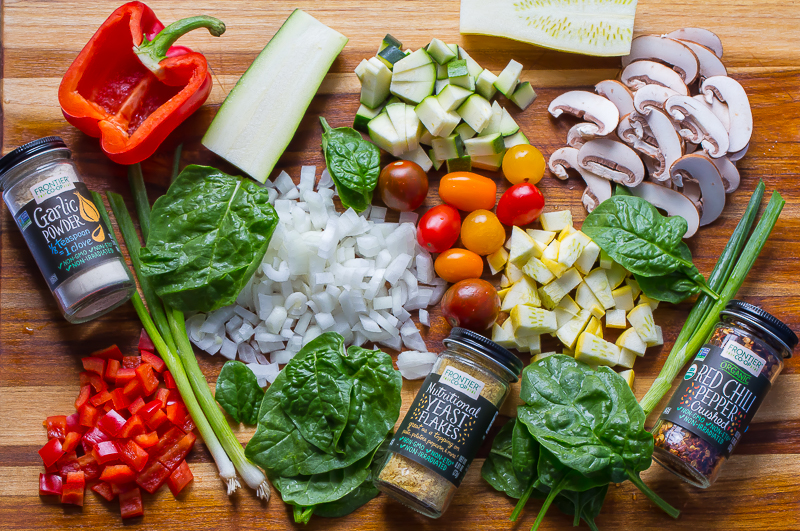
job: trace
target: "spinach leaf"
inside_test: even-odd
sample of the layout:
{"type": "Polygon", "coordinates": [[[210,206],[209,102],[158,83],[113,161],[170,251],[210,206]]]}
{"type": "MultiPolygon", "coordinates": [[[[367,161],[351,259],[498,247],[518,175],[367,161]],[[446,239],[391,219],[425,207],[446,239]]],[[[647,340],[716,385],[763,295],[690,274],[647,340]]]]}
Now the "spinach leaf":
{"type": "Polygon", "coordinates": [[[539,446],[524,424],[515,418],[512,435],[512,466],[517,477],[526,485],[537,479],[537,465],[539,453],[539,446]]]}
{"type": "Polygon", "coordinates": [[[677,304],[681,302],[687,298],[700,292],[700,289],[696,283],[689,278],[681,271],[676,271],[666,275],[654,277],[647,277],[635,275],[637,282],[647,297],[656,300],[677,304]]]}
{"type": "Polygon", "coordinates": [[[165,303],[181,311],[210,311],[233,303],[262,260],[279,218],[268,201],[267,190],[246,179],[229,175],[208,166],[189,165],[185,168],[171,186],[166,194],[155,201],[151,215],[151,225],[146,247],[141,250],[141,274],[148,278],[156,292],[165,303]]]}
{"type": "Polygon", "coordinates": [[[215,399],[230,416],[237,422],[253,425],[257,422],[259,407],[265,393],[258,384],[257,379],[251,370],[244,363],[237,361],[228,361],[223,366],[216,382],[215,399]]]}
{"type": "Polygon", "coordinates": [[[628,189],[628,188],[620,184],[616,184],[613,195],[616,196],[632,196],[631,192],[628,189]]]}
{"type": "MultiPolygon", "coordinates": [[[[318,474],[351,465],[375,449],[396,422],[400,412],[402,379],[399,372],[393,368],[391,357],[380,351],[371,351],[357,347],[350,347],[346,354],[342,348],[339,353],[343,370],[354,381],[347,424],[341,434],[338,445],[342,452],[327,453],[305,439],[290,416],[283,410],[285,391],[291,391],[292,383],[287,376],[292,371],[283,370],[266,392],[259,413],[258,429],[244,451],[246,456],[265,470],[271,478],[318,474]]],[[[341,336],[329,331],[308,343],[286,366],[298,364],[318,349],[330,349],[332,344],[341,344],[341,336]]]]}
{"type": "Polygon", "coordinates": [[[481,469],[481,476],[495,489],[504,493],[513,498],[518,499],[522,497],[529,483],[517,475],[512,462],[513,453],[512,442],[512,436],[518,422],[514,419],[503,426],[494,439],[490,452],[481,469]]]}
{"type": "Polygon", "coordinates": [[[370,205],[380,170],[380,151],[375,145],[368,141],[364,140],[360,133],[353,128],[347,127],[332,129],[324,118],[320,117],[323,129],[322,140],[322,147],[325,157],[328,170],[335,184],[344,208],[352,208],[357,212],[363,211],[370,205]]]}
{"type": "Polygon", "coordinates": [[[567,515],[574,515],[576,518],[573,525],[578,526],[578,519],[583,519],[592,531],[599,531],[594,521],[599,514],[602,508],[608,490],[609,484],[600,487],[596,487],[583,492],[563,491],[560,496],[555,499],[553,503],[563,513],[567,515]]]}
{"type": "Polygon", "coordinates": [[[637,276],[648,277],[664,276],[679,271],[704,291],[717,297],[708,287],[704,278],[691,261],[691,253],[682,238],[687,229],[687,221],[680,216],[664,217],[649,202],[637,197],[621,195],[615,195],[602,203],[588,215],[581,230],[594,241],[614,260],[637,276]]]}

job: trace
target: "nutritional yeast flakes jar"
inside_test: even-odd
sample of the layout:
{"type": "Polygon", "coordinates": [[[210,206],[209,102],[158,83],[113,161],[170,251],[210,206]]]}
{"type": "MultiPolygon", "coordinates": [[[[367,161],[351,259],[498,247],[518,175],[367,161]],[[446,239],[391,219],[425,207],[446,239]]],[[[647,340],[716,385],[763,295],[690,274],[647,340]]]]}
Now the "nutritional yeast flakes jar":
{"type": "Polygon", "coordinates": [[[69,150],[60,137],[44,137],[19,147],[0,159],[0,187],[4,200],[65,318],[72,323],[86,322],[111,310],[127,301],[135,290],[135,284],[123,260],[118,245],[95,205],[87,188],[78,175],[69,150]]]}
{"type": "Polygon", "coordinates": [[[396,434],[390,442],[389,453],[374,483],[378,489],[411,508],[429,517],[437,518],[445,512],[508,393],[510,383],[517,381],[523,367],[521,360],[489,339],[465,329],[455,327],[444,343],[448,349],[441,353],[431,373],[425,380],[396,434]]]}
{"type": "Polygon", "coordinates": [[[657,462],[689,483],[705,489],[716,480],[722,467],[745,432],[759,407],[784,365],[784,358],[789,358],[798,342],[798,337],[782,322],[759,307],[735,299],[727,304],[709,340],[699,351],[654,428],[655,448],[653,457],[657,462]]]}

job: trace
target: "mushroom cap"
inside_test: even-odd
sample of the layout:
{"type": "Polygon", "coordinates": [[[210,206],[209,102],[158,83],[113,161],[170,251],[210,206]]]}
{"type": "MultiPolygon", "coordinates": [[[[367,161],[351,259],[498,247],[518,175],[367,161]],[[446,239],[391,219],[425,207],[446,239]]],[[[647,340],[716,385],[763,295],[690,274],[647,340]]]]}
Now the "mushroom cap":
{"type": "Polygon", "coordinates": [[[634,107],[636,111],[642,114],[648,114],[651,108],[663,109],[666,101],[669,97],[680,94],[678,92],[668,87],[654,84],[649,84],[640,88],[634,95],[634,107]]]}
{"type": "Polygon", "coordinates": [[[650,174],[655,180],[664,181],[670,178],[669,169],[673,163],[682,157],[684,153],[684,143],[681,137],[675,129],[672,120],[662,110],[652,108],[650,113],[644,116],[637,114],[636,120],[640,116],[644,119],[652,135],[653,141],[648,141],[655,149],[655,155],[648,154],[657,161],[656,171],[650,174]]]}
{"type": "Polygon", "coordinates": [[[701,86],[701,91],[705,96],[707,102],[711,103],[715,98],[721,102],[726,103],[728,107],[730,127],[729,150],[733,153],[744,148],[750,140],[752,134],[753,122],[751,109],[747,95],[742,86],[735,80],[726,76],[714,76],[706,79],[701,86]]]}
{"type": "Polygon", "coordinates": [[[561,180],[566,180],[568,177],[567,169],[573,169],[578,171],[579,167],[577,161],[578,149],[571,147],[565,147],[557,150],[551,154],[548,164],[550,171],[555,174],[555,176],[561,180]]]}
{"type": "Polygon", "coordinates": [[[722,58],[723,54],[723,48],[721,40],[717,35],[709,30],[701,28],[693,28],[689,27],[676,30],[665,35],[677,40],[692,42],[711,49],[718,58],[722,58]]]}
{"type": "Polygon", "coordinates": [[[695,181],[700,185],[702,210],[698,226],[705,226],[717,219],[725,206],[725,190],[721,176],[713,160],[701,152],[680,157],[671,167],[669,172],[673,179],[674,183],[680,186],[690,180],[695,181]]]}
{"type": "Polygon", "coordinates": [[[648,182],[642,182],[639,186],[630,189],[631,194],[647,201],[657,208],[662,209],[670,216],[680,216],[687,220],[688,226],[687,230],[683,237],[688,238],[694,235],[698,229],[700,216],[697,208],[691,200],[681,193],[664,186],[648,182]]]}
{"type": "Polygon", "coordinates": [[[583,168],[578,165],[578,149],[569,147],[557,149],[551,156],[549,160],[549,169],[561,180],[568,178],[567,169],[577,170],[587,185],[582,195],[582,202],[587,211],[590,212],[605,200],[611,197],[612,190],[610,181],[591,172],[583,168]]]}
{"type": "Polygon", "coordinates": [[[595,91],[600,95],[606,98],[613,103],[618,108],[620,117],[630,113],[634,110],[633,100],[634,96],[630,89],[620,82],[615,80],[605,80],[595,84],[595,91]]]}
{"type": "Polygon", "coordinates": [[[697,58],[699,63],[699,75],[701,79],[706,79],[715,76],[727,76],[727,70],[723,63],[713,50],[702,45],[689,41],[685,41],[681,40],[682,44],[690,48],[697,58]]]}
{"type": "Polygon", "coordinates": [[[625,67],[636,61],[642,60],[657,61],[671,66],[675,71],[679,73],[684,83],[691,84],[698,76],[700,65],[697,57],[691,49],[680,41],[671,38],[655,35],[642,35],[632,40],[630,54],[622,57],[622,66],[625,67]]]}
{"type": "Polygon", "coordinates": [[[740,174],[735,164],[731,161],[729,157],[725,156],[720,158],[712,159],[721,176],[725,192],[727,193],[731,193],[737,189],[740,183],[740,174]]]}
{"type": "Polygon", "coordinates": [[[644,166],[638,154],[630,147],[618,141],[606,138],[600,138],[585,143],[580,149],[578,155],[578,162],[579,166],[609,180],[631,187],[635,187],[643,180],[645,173],[644,166]]]}
{"type": "Polygon", "coordinates": [[[728,133],[723,124],[707,106],[688,96],[677,95],[669,98],[665,104],[665,111],[676,121],[681,125],[680,135],[687,140],[694,143],[701,143],[711,157],[720,157],[726,154],[729,148],[728,133]]]}
{"type": "Polygon", "coordinates": [[[683,95],[688,95],[688,88],[680,75],[670,68],[660,63],[651,61],[642,60],[631,63],[622,70],[620,81],[634,91],[635,91],[648,84],[654,84],[664,86],[670,88],[683,95]]]}
{"type": "Polygon", "coordinates": [[[557,97],[550,103],[548,110],[556,119],[564,112],[597,124],[597,135],[604,136],[616,129],[619,119],[619,112],[616,106],[608,99],[588,91],[569,91],[557,97]]]}

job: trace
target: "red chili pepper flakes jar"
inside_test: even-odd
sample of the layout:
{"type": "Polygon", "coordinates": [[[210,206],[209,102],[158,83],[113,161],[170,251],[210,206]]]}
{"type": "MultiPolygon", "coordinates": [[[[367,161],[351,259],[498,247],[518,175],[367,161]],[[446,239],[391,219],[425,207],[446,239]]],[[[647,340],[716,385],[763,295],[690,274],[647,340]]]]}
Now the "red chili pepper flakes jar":
{"type": "Polygon", "coordinates": [[[721,318],[708,341],[700,350],[684,376],[684,380],[669,401],[653,430],[655,445],[653,457],[659,464],[691,484],[703,488],[709,487],[717,478],[723,465],[728,459],[784,365],[784,358],[790,358],[799,338],[781,321],[759,307],[733,299],[720,314],[721,318]]]}

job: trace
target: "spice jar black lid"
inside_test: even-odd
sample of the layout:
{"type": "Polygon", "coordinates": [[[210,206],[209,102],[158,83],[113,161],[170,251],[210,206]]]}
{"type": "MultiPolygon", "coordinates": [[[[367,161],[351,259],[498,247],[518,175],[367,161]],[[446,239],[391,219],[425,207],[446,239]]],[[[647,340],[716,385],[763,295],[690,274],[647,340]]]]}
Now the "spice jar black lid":
{"type": "Polygon", "coordinates": [[[31,158],[45,152],[62,149],[64,150],[68,149],[62,138],[57,136],[48,136],[27,143],[13,150],[6,155],[0,158],[0,189],[4,188],[4,184],[5,180],[3,176],[14,167],[31,158]]]}
{"type": "Polygon", "coordinates": [[[452,329],[448,338],[444,339],[445,346],[452,342],[473,349],[478,353],[501,366],[511,377],[512,382],[517,382],[524,366],[523,362],[516,356],[493,341],[479,334],[463,328],[456,327],[452,329]]]}
{"type": "Polygon", "coordinates": [[[729,316],[743,320],[769,334],[786,348],[787,357],[791,357],[793,349],[798,345],[798,336],[783,322],[758,306],[739,300],[731,300],[720,314],[729,316]]]}

